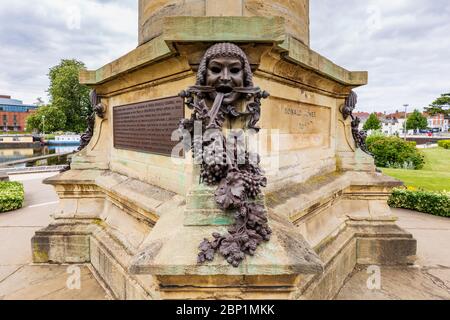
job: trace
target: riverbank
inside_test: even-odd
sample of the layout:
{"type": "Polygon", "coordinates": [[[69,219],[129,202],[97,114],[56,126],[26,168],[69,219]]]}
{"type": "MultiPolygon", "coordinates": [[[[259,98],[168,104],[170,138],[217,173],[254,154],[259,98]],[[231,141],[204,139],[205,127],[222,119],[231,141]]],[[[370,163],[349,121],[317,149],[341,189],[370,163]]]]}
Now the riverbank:
{"type": "Polygon", "coordinates": [[[34,142],[30,143],[0,143],[0,149],[13,149],[30,148],[38,148],[43,145],[39,142],[34,142]]]}
{"type": "MultiPolygon", "coordinates": [[[[7,163],[10,166],[12,162],[42,157],[51,156],[50,158],[57,156],[66,155],[75,151],[80,147],[75,145],[76,146],[41,146],[30,148],[20,148],[0,149],[0,165],[7,163]]],[[[52,163],[38,163],[38,165],[53,165],[66,164],[64,163],[54,163],[50,161],[52,163]]]]}

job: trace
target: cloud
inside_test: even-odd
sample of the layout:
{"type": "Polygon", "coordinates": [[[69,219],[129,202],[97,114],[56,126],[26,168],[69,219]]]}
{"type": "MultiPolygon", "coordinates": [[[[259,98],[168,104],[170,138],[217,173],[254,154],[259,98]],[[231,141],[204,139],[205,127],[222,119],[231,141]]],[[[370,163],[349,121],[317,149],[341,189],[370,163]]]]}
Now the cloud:
{"type": "MultiPolygon", "coordinates": [[[[450,2],[446,0],[311,0],[311,44],[313,49],[348,70],[369,70],[369,85],[356,90],[359,95],[359,109],[369,111],[394,111],[406,103],[419,108],[426,106],[442,93],[450,91],[450,35],[450,2]]],[[[46,98],[48,69],[64,58],[75,58],[84,62],[89,69],[96,69],[130,51],[137,46],[138,0],[79,0],[65,1],[43,0],[37,1],[15,0],[0,0],[2,9],[0,13],[0,42],[2,46],[0,52],[0,94],[10,94],[31,104],[39,96],[46,98]]]]}
{"type": "Polygon", "coordinates": [[[448,17],[450,13],[450,2],[446,0],[371,0],[367,1],[347,0],[312,0],[311,5],[311,28],[312,48],[338,64],[350,70],[369,70],[369,84],[356,90],[359,95],[359,109],[367,111],[393,111],[401,109],[403,104],[408,103],[413,108],[424,108],[441,94],[450,91],[450,59],[448,58],[450,49],[450,21],[448,17]]]}
{"type": "Polygon", "coordinates": [[[49,68],[59,63],[60,59],[75,58],[84,62],[91,69],[96,69],[135,48],[137,44],[137,1],[133,0],[121,1],[108,1],[80,0],[64,1],[42,0],[38,1],[10,0],[1,0],[0,23],[0,43],[4,44],[0,51],[0,94],[9,94],[28,103],[34,102],[38,96],[47,98],[48,79],[47,75],[49,68]]]}

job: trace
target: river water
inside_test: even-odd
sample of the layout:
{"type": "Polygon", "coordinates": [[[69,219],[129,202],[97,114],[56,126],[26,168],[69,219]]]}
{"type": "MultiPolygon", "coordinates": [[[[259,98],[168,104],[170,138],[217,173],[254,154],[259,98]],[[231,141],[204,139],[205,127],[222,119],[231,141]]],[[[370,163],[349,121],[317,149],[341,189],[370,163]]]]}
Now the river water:
{"type": "MultiPolygon", "coordinates": [[[[79,146],[42,146],[44,147],[26,148],[18,148],[4,149],[0,149],[0,164],[2,163],[19,160],[41,156],[45,155],[60,154],[76,151],[79,146]]],[[[49,164],[65,164],[67,161],[67,159],[57,159],[55,160],[49,160],[49,164]]],[[[38,162],[37,165],[41,165],[38,162]]],[[[20,166],[25,166],[24,164],[20,166]]]]}

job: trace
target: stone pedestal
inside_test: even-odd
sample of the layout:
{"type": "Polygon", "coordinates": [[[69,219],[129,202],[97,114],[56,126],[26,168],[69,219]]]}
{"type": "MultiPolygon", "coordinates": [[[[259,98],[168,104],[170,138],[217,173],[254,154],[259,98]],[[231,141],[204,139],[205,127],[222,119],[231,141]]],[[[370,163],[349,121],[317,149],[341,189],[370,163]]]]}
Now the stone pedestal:
{"type": "Polygon", "coordinates": [[[55,186],[61,201],[52,225],[36,233],[32,241],[34,262],[39,263],[89,263],[117,299],[237,298],[242,299],[332,299],[357,264],[409,264],[414,262],[417,241],[397,226],[386,201],[392,189],[401,183],[376,172],[372,159],[357,149],[349,131],[350,120],[344,120],[340,110],[351,90],[367,83],[367,72],[349,72],[309,49],[308,1],[233,1],[226,9],[230,16],[223,16],[218,1],[160,1],[141,0],[140,5],[140,46],[123,57],[95,71],[83,71],[79,79],[96,90],[106,108],[105,119],[98,118],[90,145],[75,158],[72,170],[46,181],[55,186]],[[213,190],[200,185],[197,168],[187,155],[186,161],[174,161],[169,157],[158,154],[117,149],[114,142],[114,107],[174,96],[195,83],[200,61],[206,49],[215,42],[234,42],[244,50],[251,64],[254,84],[272,93],[263,103],[261,117],[262,163],[267,170],[268,182],[264,197],[274,235],[273,240],[260,246],[255,257],[247,257],[238,268],[232,268],[223,258],[201,265],[197,264],[198,243],[213,232],[224,230],[231,221],[229,214],[218,209],[213,200],[213,190]]]}
{"type": "MultiPolygon", "coordinates": [[[[164,18],[171,16],[216,17],[220,16],[229,17],[279,16],[284,18],[287,33],[303,43],[309,46],[310,39],[309,24],[309,0],[297,0],[293,1],[283,0],[229,0],[225,1],[209,0],[166,0],[162,1],[148,0],[139,0],[139,44],[141,45],[163,34],[164,24],[164,18]]],[[[263,33],[268,30],[258,30],[257,33],[263,33]]],[[[185,31],[181,28],[180,32],[185,31]]]]}

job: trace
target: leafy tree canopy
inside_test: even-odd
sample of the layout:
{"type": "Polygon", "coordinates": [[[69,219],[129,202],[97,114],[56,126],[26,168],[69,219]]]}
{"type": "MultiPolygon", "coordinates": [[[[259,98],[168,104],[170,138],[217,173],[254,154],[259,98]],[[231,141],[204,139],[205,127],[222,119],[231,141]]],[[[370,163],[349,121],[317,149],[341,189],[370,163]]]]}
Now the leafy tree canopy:
{"type": "Polygon", "coordinates": [[[80,70],[85,69],[84,63],[73,59],[71,60],[62,60],[58,65],[51,68],[49,72],[50,86],[48,90],[52,107],[61,111],[65,116],[65,123],[63,128],[57,128],[62,130],[80,133],[85,131],[87,127],[87,117],[92,114],[92,108],[89,99],[89,87],[79,84],[79,74],[80,70]]]}
{"type": "Polygon", "coordinates": [[[368,119],[364,125],[363,129],[366,131],[373,130],[380,130],[382,129],[382,125],[380,121],[375,113],[374,113],[370,115],[368,119]]]}
{"type": "Polygon", "coordinates": [[[422,115],[422,113],[418,110],[414,110],[414,111],[408,118],[406,124],[407,130],[422,130],[427,129],[428,125],[428,122],[426,117],[422,115]]]}
{"type": "Polygon", "coordinates": [[[36,130],[42,133],[47,132],[63,131],[66,126],[66,116],[63,111],[56,107],[52,105],[47,105],[39,108],[36,113],[33,114],[27,118],[27,130],[32,131],[36,130]]]}
{"type": "Polygon", "coordinates": [[[441,97],[437,98],[427,109],[426,107],[426,112],[431,115],[442,114],[449,116],[450,114],[450,93],[446,93],[448,94],[442,94],[441,97]]]}

